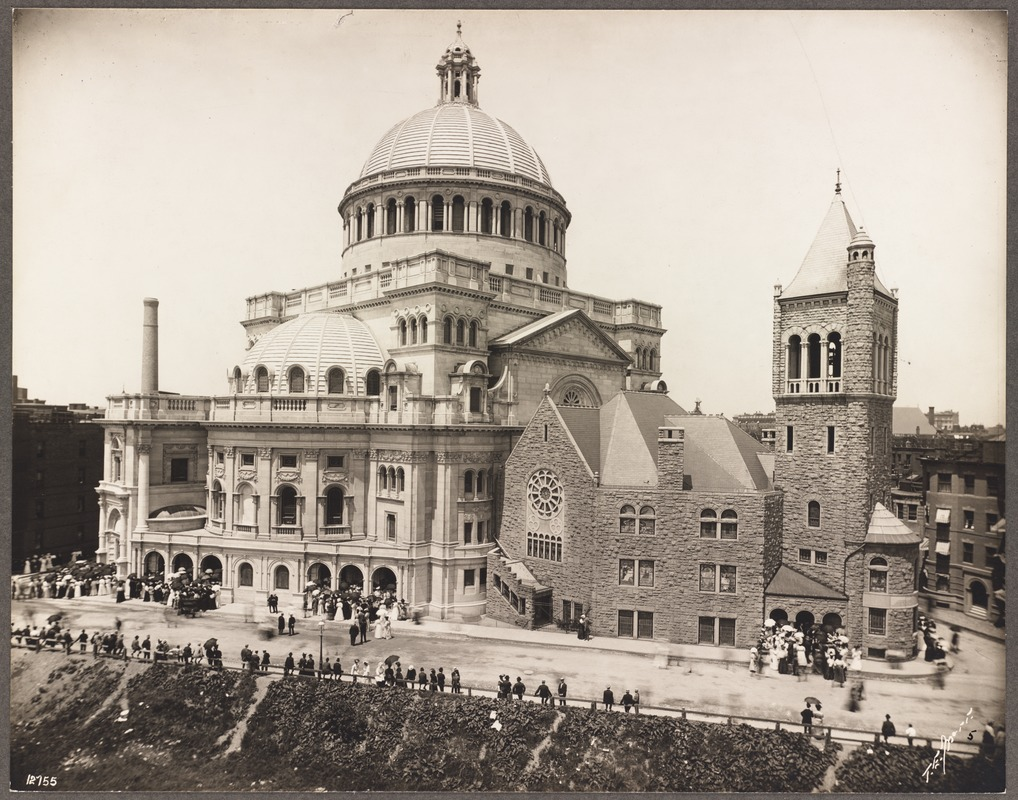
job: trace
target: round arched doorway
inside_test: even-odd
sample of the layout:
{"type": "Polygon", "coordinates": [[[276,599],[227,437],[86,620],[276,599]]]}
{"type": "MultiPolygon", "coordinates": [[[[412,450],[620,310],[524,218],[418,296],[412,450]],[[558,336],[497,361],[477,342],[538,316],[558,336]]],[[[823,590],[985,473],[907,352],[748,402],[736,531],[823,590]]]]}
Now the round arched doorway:
{"type": "Polygon", "coordinates": [[[355,589],[363,590],[363,586],[364,580],[362,571],[357,567],[353,565],[348,565],[343,567],[340,573],[340,590],[355,589]]]}
{"type": "Polygon", "coordinates": [[[787,611],[778,607],[770,612],[769,618],[778,624],[783,624],[787,623],[788,617],[787,611]]]}
{"type": "Polygon", "coordinates": [[[172,560],[172,571],[176,574],[182,571],[192,578],[194,577],[194,570],[193,561],[190,556],[184,553],[180,553],[172,560]]]}
{"type": "Polygon", "coordinates": [[[144,563],[144,571],[146,577],[150,577],[163,578],[165,569],[165,561],[163,557],[160,553],[153,551],[146,555],[144,563]]]}
{"type": "Polygon", "coordinates": [[[974,580],[969,584],[970,602],[969,614],[985,618],[988,611],[988,593],[984,584],[978,580],[974,580]]]}
{"type": "Polygon", "coordinates": [[[396,592],[396,577],[393,571],[386,567],[382,567],[375,570],[372,576],[372,590],[377,589],[384,591],[396,592]]]}
{"type": "Polygon", "coordinates": [[[308,570],[307,575],[308,584],[315,584],[321,588],[331,588],[331,582],[332,578],[330,568],[326,565],[319,562],[311,565],[308,570]]]}
{"type": "Polygon", "coordinates": [[[804,632],[809,631],[815,622],[815,617],[810,611],[800,611],[796,616],[795,621],[795,625],[797,629],[804,632]]]}
{"type": "Polygon", "coordinates": [[[832,631],[837,629],[843,627],[843,622],[841,617],[838,613],[830,612],[832,613],[825,614],[822,620],[822,624],[825,628],[829,626],[832,631]]]}
{"type": "Polygon", "coordinates": [[[208,555],[203,558],[200,565],[202,578],[207,579],[214,583],[222,583],[222,563],[220,559],[213,555],[208,555]]]}

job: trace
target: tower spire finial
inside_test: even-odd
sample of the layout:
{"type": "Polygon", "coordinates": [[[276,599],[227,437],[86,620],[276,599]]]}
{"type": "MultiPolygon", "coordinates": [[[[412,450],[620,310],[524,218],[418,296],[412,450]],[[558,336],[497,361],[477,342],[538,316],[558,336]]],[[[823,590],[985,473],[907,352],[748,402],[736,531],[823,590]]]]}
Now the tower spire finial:
{"type": "Polygon", "coordinates": [[[836,195],[841,193],[840,170],[840,166],[836,171],[837,175],[836,180],[836,195]]]}

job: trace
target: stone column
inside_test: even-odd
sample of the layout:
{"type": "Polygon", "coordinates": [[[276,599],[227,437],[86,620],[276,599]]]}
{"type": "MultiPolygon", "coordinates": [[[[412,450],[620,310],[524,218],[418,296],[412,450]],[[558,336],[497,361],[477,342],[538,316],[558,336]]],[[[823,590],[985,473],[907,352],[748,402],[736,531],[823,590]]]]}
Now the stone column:
{"type": "Polygon", "coordinates": [[[138,452],[138,505],[137,509],[138,517],[136,528],[140,530],[148,530],[149,501],[150,469],[150,460],[151,444],[138,444],[137,448],[138,452]]]}
{"type": "Polygon", "coordinates": [[[401,203],[397,202],[396,209],[396,233],[400,233],[404,232],[404,222],[405,206],[401,203]]]}

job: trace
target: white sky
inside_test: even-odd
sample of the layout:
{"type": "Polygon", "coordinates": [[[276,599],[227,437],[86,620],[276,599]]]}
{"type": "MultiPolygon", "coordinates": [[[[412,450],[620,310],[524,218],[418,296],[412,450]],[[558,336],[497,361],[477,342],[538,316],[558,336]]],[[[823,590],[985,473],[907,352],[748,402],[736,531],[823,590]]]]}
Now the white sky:
{"type": "Polygon", "coordinates": [[[706,414],[771,411],[772,286],[790,284],[830,204],[838,166],[849,211],[877,243],[877,269],[887,286],[900,289],[898,405],[959,410],[962,424],[1004,422],[1006,79],[1005,13],[966,11],[789,12],[773,11],[356,11],[119,10],[21,10],[15,14],[13,51],[14,187],[13,370],[32,398],[104,405],[107,394],[139,390],[142,297],[160,299],[160,389],[185,393],[227,393],[226,371],[242,360],[244,299],[255,294],[322,283],[341,276],[339,200],[379,138],[396,122],[434,104],[439,89],[433,68],[463,21],[463,36],[482,68],[480,107],[512,126],[538,151],[573,215],[567,242],[571,288],[617,299],[635,297],[664,305],[663,370],[674,400],[691,409],[698,397],[706,414]]]}

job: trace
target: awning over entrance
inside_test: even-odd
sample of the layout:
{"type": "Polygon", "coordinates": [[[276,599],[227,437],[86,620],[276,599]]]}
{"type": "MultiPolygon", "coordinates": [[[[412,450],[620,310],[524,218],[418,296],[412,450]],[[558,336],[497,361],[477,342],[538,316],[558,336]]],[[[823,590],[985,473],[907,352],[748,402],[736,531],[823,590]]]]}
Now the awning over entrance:
{"type": "Polygon", "coordinates": [[[935,548],[935,552],[940,555],[950,555],[950,542],[937,542],[935,548]]]}
{"type": "Polygon", "coordinates": [[[951,516],[951,509],[943,508],[937,508],[935,520],[936,524],[950,524],[951,516]]]}

